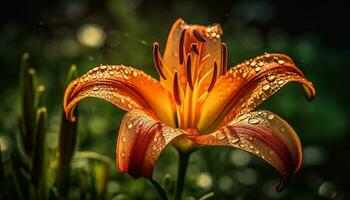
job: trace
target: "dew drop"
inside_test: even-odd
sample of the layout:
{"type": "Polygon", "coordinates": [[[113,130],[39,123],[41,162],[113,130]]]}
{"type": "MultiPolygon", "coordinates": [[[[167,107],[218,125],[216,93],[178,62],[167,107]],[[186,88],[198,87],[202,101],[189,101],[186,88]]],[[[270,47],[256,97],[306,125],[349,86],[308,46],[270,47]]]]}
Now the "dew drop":
{"type": "Polygon", "coordinates": [[[123,143],[127,141],[127,138],[124,136],[122,136],[122,141],[123,143]]]}
{"type": "Polygon", "coordinates": [[[221,140],[225,138],[225,134],[220,131],[216,133],[216,138],[219,140],[221,140]]]}
{"type": "Polygon", "coordinates": [[[130,129],[133,127],[132,123],[128,123],[127,127],[130,129]]]}
{"type": "Polygon", "coordinates": [[[281,85],[285,82],[283,80],[279,80],[277,83],[280,85],[281,85]]]}
{"type": "Polygon", "coordinates": [[[284,64],[285,62],[286,61],[280,59],[276,62],[278,62],[278,64],[284,64]]]}
{"type": "Polygon", "coordinates": [[[255,147],[253,145],[249,145],[249,148],[252,149],[255,147]]]}
{"type": "Polygon", "coordinates": [[[260,154],[260,151],[259,150],[255,150],[256,155],[257,154],[260,154]]]}
{"type": "Polygon", "coordinates": [[[265,52],[265,57],[268,58],[271,56],[270,54],[266,53],[265,52]]]}
{"type": "Polygon", "coordinates": [[[255,70],[255,72],[259,72],[261,69],[261,67],[256,67],[255,70]]]}
{"type": "Polygon", "coordinates": [[[269,75],[267,78],[267,80],[271,82],[275,80],[276,77],[273,75],[269,75]]]}
{"type": "Polygon", "coordinates": [[[238,145],[241,146],[239,147],[245,148],[245,145],[242,143],[238,145]]]}
{"type": "Polygon", "coordinates": [[[270,120],[272,120],[274,118],[274,114],[270,114],[272,113],[268,114],[267,118],[270,120]]]}
{"type": "Polygon", "coordinates": [[[286,131],[285,130],[285,128],[281,127],[280,130],[282,132],[286,131]]]}
{"type": "Polygon", "coordinates": [[[93,89],[93,91],[97,91],[99,88],[96,86],[94,86],[93,89]]]}
{"type": "Polygon", "coordinates": [[[104,66],[100,66],[101,71],[102,70],[104,70],[108,67],[104,66]]]}
{"type": "Polygon", "coordinates": [[[250,64],[250,66],[254,67],[256,65],[256,61],[254,59],[250,64]]]}
{"type": "Polygon", "coordinates": [[[74,81],[73,84],[73,85],[77,85],[78,83],[78,81],[74,81]]]}
{"type": "Polygon", "coordinates": [[[248,123],[253,124],[257,124],[261,121],[257,118],[250,118],[249,120],[248,118],[248,123]]]}
{"type": "Polygon", "coordinates": [[[262,61],[258,63],[259,66],[263,66],[264,64],[264,62],[262,61]]]}
{"type": "Polygon", "coordinates": [[[122,151],[121,154],[120,154],[123,159],[127,158],[126,157],[126,155],[125,151],[122,151]]]}
{"type": "Polygon", "coordinates": [[[238,138],[234,137],[232,138],[230,138],[230,143],[233,144],[237,143],[239,140],[238,138]]]}
{"type": "Polygon", "coordinates": [[[272,150],[268,150],[268,154],[271,155],[273,154],[273,151],[272,150]]]}
{"type": "Polygon", "coordinates": [[[137,77],[138,74],[137,71],[133,71],[133,73],[132,73],[134,77],[137,77]]]}
{"type": "Polygon", "coordinates": [[[265,85],[261,88],[265,91],[269,90],[270,89],[270,85],[268,84],[265,85]]]}

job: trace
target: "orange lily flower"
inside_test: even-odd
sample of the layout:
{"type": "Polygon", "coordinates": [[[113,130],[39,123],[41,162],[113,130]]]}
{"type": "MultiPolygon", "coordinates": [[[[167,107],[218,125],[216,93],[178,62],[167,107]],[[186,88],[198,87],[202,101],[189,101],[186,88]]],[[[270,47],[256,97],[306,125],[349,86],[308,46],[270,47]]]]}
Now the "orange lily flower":
{"type": "Polygon", "coordinates": [[[311,82],[305,79],[303,74],[294,64],[291,58],[283,54],[267,53],[244,62],[227,71],[227,45],[221,42],[222,29],[219,24],[208,26],[186,24],[182,19],[178,19],[171,29],[163,56],[161,55],[158,42],[153,44],[153,57],[155,66],[159,74],[159,81],[137,69],[122,65],[104,65],[93,69],[70,83],[65,93],[64,100],[64,109],[68,118],[74,121],[73,110],[79,101],[88,97],[97,97],[105,100],[124,110],[128,111],[121,123],[117,141],[116,160],[118,170],[123,173],[128,173],[134,177],[151,177],[155,165],[161,153],[167,145],[171,143],[181,152],[188,152],[193,151],[204,145],[234,147],[251,153],[266,161],[279,171],[285,179],[293,172],[297,172],[302,163],[302,149],[298,136],[288,123],[276,115],[268,111],[252,111],[255,107],[268,98],[288,82],[300,82],[309,100],[315,96],[315,90],[311,82]]]}

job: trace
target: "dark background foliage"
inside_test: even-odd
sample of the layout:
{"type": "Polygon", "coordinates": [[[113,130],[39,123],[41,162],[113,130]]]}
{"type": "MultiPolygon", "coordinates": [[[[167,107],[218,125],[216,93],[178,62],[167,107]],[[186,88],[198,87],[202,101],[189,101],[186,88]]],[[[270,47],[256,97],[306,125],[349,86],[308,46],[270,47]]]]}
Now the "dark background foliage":
{"type": "MultiPolygon", "coordinates": [[[[348,7],[339,1],[264,1],[260,0],[238,1],[196,1],[106,0],[22,1],[14,0],[3,2],[0,11],[0,92],[0,141],[3,160],[7,159],[16,149],[18,131],[19,79],[19,61],[22,53],[29,52],[32,56],[32,65],[38,72],[39,82],[46,86],[46,103],[48,107],[49,125],[47,136],[48,151],[53,159],[56,147],[65,77],[71,64],[76,64],[80,74],[100,64],[123,64],[141,68],[152,75],[156,75],[152,62],[151,43],[159,40],[163,50],[169,29],[174,21],[180,16],[190,23],[210,24],[220,22],[224,31],[223,39],[228,45],[230,66],[265,52],[281,52],[291,56],[309,79],[313,82],[317,90],[317,96],[313,102],[306,102],[299,87],[289,85],[258,108],[271,110],[286,119],[295,129],[303,142],[304,164],[302,168],[289,182],[285,190],[279,194],[273,189],[278,183],[278,175],[269,165],[241,151],[222,148],[205,148],[195,154],[190,163],[185,194],[191,199],[196,198],[213,190],[215,199],[350,199],[350,162],[349,105],[350,99],[348,85],[350,48],[348,24],[348,7]],[[92,30],[95,40],[88,37],[84,39],[84,31],[92,30]]],[[[79,150],[93,151],[107,156],[114,160],[115,140],[121,118],[124,113],[107,103],[91,99],[81,103],[79,129],[79,150]]],[[[127,199],[129,195],[135,199],[155,199],[155,193],[144,179],[134,180],[127,175],[122,175],[114,171],[108,179],[107,190],[107,198],[127,199]]],[[[155,173],[156,179],[161,181],[166,173],[174,178],[176,166],[176,154],[170,147],[162,156],[155,173]]],[[[82,159],[73,163],[73,169],[70,197],[75,198],[81,189],[75,178],[87,161],[82,159]]]]}

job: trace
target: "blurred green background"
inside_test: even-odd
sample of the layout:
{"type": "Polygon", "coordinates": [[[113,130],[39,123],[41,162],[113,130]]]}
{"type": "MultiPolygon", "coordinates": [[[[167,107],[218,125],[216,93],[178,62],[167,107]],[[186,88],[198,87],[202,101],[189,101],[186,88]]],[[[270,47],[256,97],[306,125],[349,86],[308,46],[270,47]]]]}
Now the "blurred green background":
{"type": "MultiPolygon", "coordinates": [[[[277,193],[274,188],[278,183],[278,175],[270,166],[257,158],[241,151],[224,148],[205,148],[194,154],[191,159],[188,171],[185,194],[188,199],[197,199],[210,192],[214,192],[212,199],[350,199],[350,193],[350,151],[349,104],[350,100],[348,78],[350,71],[348,59],[350,55],[349,32],[346,28],[346,6],[340,2],[330,1],[322,3],[315,1],[264,1],[260,0],[238,1],[193,1],[107,0],[21,1],[13,0],[1,8],[0,30],[0,100],[0,140],[2,160],[13,159],[13,170],[19,170],[20,166],[16,161],[18,137],[19,133],[18,122],[20,100],[19,85],[19,65],[21,55],[25,52],[31,53],[31,66],[37,70],[39,82],[46,86],[45,102],[48,112],[48,124],[46,140],[50,163],[54,160],[57,146],[64,84],[70,65],[75,64],[81,74],[100,64],[120,64],[131,65],[155,76],[156,72],[152,60],[152,42],[157,41],[161,44],[163,50],[172,23],[180,16],[190,23],[211,24],[219,21],[224,31],[223,40],[227,43],[229,51],[229,62],[231,66],[265,52],[279,52],[290,55],[316,87],[317,95],[313,102],[307,102],[297,85],[288,85],[258,108],[270,110],[283,117],[295,128],[303,144],[304,162],[302,169],[289,181],[284,191],[277,193]]],[[[96,152],[109,158],[113,161],[115,157],[115,143],[121,118],[125,113],[109,104],[95,99],[89,99],[80,104],[80,117],[78,127],[78,150],[96,152]]],[[[111,164],[105,187],[106,199],[156,199],[157,194],[145,179],[133,179],[127,175],[122,175],[115,171],[115,165],[111,164]]],[[[87,158],[73,160],[69,195],[70,199],[94,199],[93,184],[82,186],[82,180],[98,170],[90,165],[91,160],[87,158]]],[[[173,148],[169,148],[162,155],[153,177],[162,183],[165,175],[170,176],[170,191],[176,174],[177,155],[173,148]]],[[[4,197],[8,197],[10,190],[2,191],[4,197]]]]}

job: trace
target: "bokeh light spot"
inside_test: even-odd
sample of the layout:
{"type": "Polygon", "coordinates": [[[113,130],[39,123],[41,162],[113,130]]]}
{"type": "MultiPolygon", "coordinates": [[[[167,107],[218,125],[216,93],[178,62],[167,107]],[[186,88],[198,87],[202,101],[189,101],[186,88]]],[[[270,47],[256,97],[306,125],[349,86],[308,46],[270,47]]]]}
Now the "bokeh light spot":
{"type": "Polygon", "coordinates": [[[96,48],[101,46],[103,45],[105,41],[106,35],[102,28],[98,25],[94,24],[87,24],[80,27],[77,33],[77,37],[79,42],[84,45],[87,46],[96,48]]]}

